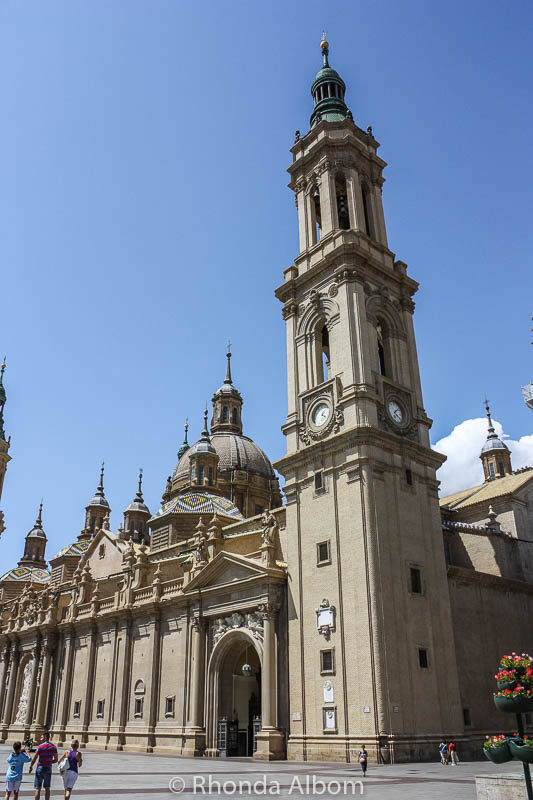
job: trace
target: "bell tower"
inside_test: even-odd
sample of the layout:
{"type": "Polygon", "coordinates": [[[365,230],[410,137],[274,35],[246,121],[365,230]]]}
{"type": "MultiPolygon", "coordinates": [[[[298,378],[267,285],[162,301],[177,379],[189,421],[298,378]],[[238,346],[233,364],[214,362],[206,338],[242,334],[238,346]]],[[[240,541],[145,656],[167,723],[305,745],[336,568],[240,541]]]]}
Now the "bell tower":
{"type": "Polygon", "coordinates": [[[288,414],[283,429],[288,453],[275,466],[285,476],[289,582],[289,642],[291,727],[288,745],[288,758],[355,760],[362,741],[376,758],[390,754],[397,760],[432,756],[442,736],[461,735],[463,729],[435,472],[445,459],[430,448],[430,420],[424,411],[413,323],[414,297],[418,286],[388,246],[382,199],[384,163],[371,128],[359,128],[345,102],[345,82],[329,64],[329,46],[324,36],[321,45],[323,64],[312,85],[314,107],[307,135],[296,134],[289,174],[298,214],[300,252],[276,292],[287,328],[288,414]]]}

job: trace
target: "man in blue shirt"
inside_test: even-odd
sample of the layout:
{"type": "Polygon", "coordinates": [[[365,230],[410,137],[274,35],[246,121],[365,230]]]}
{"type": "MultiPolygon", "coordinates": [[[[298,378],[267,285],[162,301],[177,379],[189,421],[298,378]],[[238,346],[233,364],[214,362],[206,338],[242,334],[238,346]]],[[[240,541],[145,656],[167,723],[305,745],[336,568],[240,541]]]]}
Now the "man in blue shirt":
{"type": "Polygon", "coordinates": [[[13,743],[13,751],[9,755],[7,759],[9,766],[8,770],[6,774],[5,800],[9,800],[12,791],[14,794],[14,800],[18,800],[18,796],[21,783],[24,764],[32,761],[27,751],[22,753],[22,746],[20,740],[13,743]]]}

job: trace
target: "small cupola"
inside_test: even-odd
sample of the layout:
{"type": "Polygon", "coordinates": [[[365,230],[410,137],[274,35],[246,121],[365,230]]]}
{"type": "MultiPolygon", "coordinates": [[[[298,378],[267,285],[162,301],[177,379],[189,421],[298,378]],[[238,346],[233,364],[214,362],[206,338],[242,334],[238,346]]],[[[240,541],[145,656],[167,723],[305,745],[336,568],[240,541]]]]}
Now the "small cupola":
{"type": "Polygon", "coordinates": [[[240,393],[236,387],[232,384],[231,365],[231,355],[230,347],[228,344],[226,374],[224,382],[212,397],[212,409],[211,432],[214,434],[221,432],[228,432],[242,434],[242,409],[243,401],[240,393]]]}
{"type": "Polygon", "coordinates": [[[317,74],[311,88],[311,92],[314,102],[314,109],[310,119],[311,129],[322,120],[333,122],[340,121],[349,116],[349,111],[344,101],[346,85],[338,73],[330,67],[328,59],[329,51],[329,45],[326,39],[326,35],[324,32],[320,45],[323,58],[323,67],[317,74]]]}
{"type": "Polygon", "coordinates": [[[85,526],[78,537],[79,540],[87,539],[91,539],[98,530],[103,527],[104,520],[111,512],[109,504],[105,496],[103,480],[104,476],[104,463],[102,463],[100,475],[100,480],[94,495],[86,507],[85,526]]]}
{"type": "Polygon", "coordinates": [[[492,420],[488,400],[486,400],[485,405],[488,422],[488,432],[487,439],[482,448],[480,456],[483,465],[485,480],[490,481],[512,475],[511,455],[509,450],[505,443],[499,438],[495,431],[492,420]]]}
{"type": "Polygon", "coordinates": [[[47,540],[42,524],[42,512],[43,504],[41,501],[38,513],[33,529],[26,535],[24,554],[19,562],[19,567],[32,567],[44,569],[46,568],[45,552],[47,540]]]}
{"type": "Polygon", "coordinates": [[[206,406],[204,413],[204,425],[200,439],[191,449],[189,461],[190,465],[190,485],[194,488],[205,488],[214,491],[216,486],[219,457],[211,442],[207,423],[208,411],[206,406]]]}
{"type": "Polygon", "coordinates": [[[129,534],[129,538],[139,543],[148,543],[149,539],[149,532],[147,523],[151,515],[149,510],[144,501],[142,490],[143,469],[140,469],[139,474],[137,492],[133,501],[124,511],[124,529],[129,534]]]}

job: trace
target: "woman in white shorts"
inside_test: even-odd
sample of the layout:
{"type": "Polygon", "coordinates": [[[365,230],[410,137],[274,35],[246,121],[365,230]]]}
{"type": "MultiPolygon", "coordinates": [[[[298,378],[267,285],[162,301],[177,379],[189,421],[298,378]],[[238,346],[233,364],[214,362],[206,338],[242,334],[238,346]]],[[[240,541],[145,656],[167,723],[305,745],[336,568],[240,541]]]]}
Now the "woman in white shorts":
{"type": "Polygon", "coordinates": [[[65,758],[68,760],[68,767],[62,772],[62,776],[65,790],[64,794],[65,800],[69,800],[74,786],[78,777],[78,769],[83,763],[81,754],[79,751],[79,740],[74,740],[71,744],[71,749],[62,755],[58,763],[61,764],[65,758]]]}

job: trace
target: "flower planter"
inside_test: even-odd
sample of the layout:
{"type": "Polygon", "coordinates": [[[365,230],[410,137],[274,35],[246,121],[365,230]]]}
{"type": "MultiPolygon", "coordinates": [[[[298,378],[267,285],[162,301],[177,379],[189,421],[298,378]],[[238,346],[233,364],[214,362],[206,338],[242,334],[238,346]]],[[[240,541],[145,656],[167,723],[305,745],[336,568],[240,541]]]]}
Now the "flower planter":
{"type": "Polygon", "coordinates": [[[516,680],[512,680],[510,681],[497,681],[497,685],[499,690],[502,691],[506,689],[508,689],[512,691],[518,685],[518,681],[516,680]]]}
{"type": "Polygon", "coordinates": [[[523,762],[533,763],[533,746],[528,745],[524,744],[520,744],[514,740],[510,740],[509,745],[509,749],[511,753],[512,757],[523,762]]]}
{"type": "Polygon", "coordinates": [[[504,740],[500,745],[482,748],[486,757],[495,764],[499,764],[511,761],[513,757],[511,753],[508,740],[504,740]]]}
{"type": "Polygon", "coordinates": [[[522,696],[499,696],[495,695],[494,700],[496,707],[501,711],[508,713],[525,713],[533,711],[533,697],[529,698],[522,696]]]}

